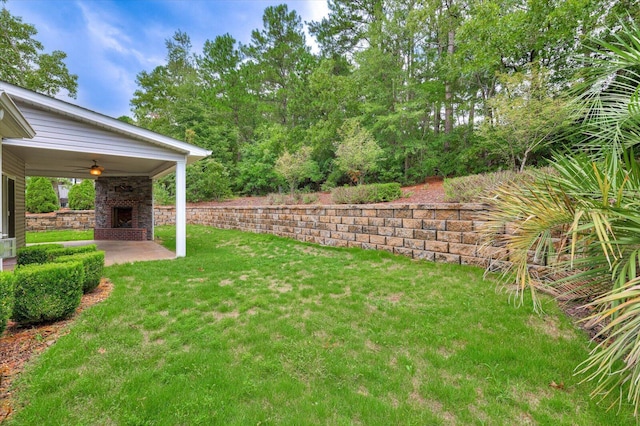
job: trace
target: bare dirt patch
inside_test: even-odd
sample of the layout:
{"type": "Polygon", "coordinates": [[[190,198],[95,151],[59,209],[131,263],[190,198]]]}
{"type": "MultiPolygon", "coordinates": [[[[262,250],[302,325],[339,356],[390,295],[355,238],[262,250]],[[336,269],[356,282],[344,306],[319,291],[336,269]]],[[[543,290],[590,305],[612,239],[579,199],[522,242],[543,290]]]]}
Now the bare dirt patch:
{"type": "Polygon", "coordinates": [[[114,285],[107,279],[103,278],[97,288],[83,296],[79,307],[71,318],[61,321],[33,326],[21,326],[14,322],[9,322],[5,331],[0,338],[0,379],[0,424],[13,413],[11,385],[24,368],[28,361],[56,342],[58,338],[68,333],[68,325],[74,321],[80,312],[106,299],[110,294],[114,285]]]}

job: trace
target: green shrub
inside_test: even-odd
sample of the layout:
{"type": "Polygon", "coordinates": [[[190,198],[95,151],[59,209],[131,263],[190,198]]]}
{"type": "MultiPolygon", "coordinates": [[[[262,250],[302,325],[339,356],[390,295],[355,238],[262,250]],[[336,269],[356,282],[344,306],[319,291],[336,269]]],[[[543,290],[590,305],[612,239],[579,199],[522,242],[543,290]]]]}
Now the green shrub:
{"type": "Polygon", "coordinates": [[[58,263],[73,262],[78,261],[82,262],[84,268],[83,293],[88,293],[98,286],[102,277],[104,267],[105,255],[104,251],[93,251],[84,253],[61,256],[57,257],[53,262],[58,263]]]}
{"type": "Polygon", "coordinates": [[[18,266],[24,265],[41,263],[45,263],[49,261],[48,252],[53,249],[60,249],[65,247],[60,244],[40,244],[31,246],[23,247],[17,250],[17,258],[16,262],[18,266]]]}
{"type": "Polygon", "coordinates": [[[91,252],[95,252],[97,250],[97,246],[94,244],[90,244],[86,245],[78,246],[73,246],[57,248],[52,248],[47,251],[47,261],[50,262],[55,260],[59,257],[79,254],[91,252]]]}
{"type": "Polygon", "coordinates": [[[15,302],[12,316],[15,321],[26,324],[53,321],[66,318],[73,314],[80,303],[82,295],[82,285],[84,278],[84,270],[82,262],[77,262],[39,264],[27,265],[15,269],[15,302]]]}
{"type": "Polygon", "coordinates": [[[296,192],[293,196],[289,194],[272,193],[267,196],[267,204],[274,205],[284,205],[307,204],[312,204],[317,202],[319,198],[316,194],[310,193],[304,193],[296,192]]]}
{"type": "Polygon", "coordinates": [[[55,211],[59,209],[59,203],[57,197],[50,180],[44,177],[33,177],[28,180],[26,188],[25,200],[26,204],[26,210],[31,213],[46,213],[55,211]]]}
{"type": "Polygon", "coordinates": [[[334,188],[331,193],[333,202],[337,204],[360,204],[384,202],[393,201],[402,197],[402,192],[400,184],[396,183],[361,185],[353,187],[346,187],[334,188]]]}
{"type": "Polygon", "coordinates": [[[552,168],[545,168],[541,169],[529,169],[519,173],[510,170],[445,179],[443,185],[446,202],[472,202],[481,200],[484,197],[489,197],[493,191],[499,187],[512,182],[518,183],[533,182],[538,174],[546,174],[553,173],[552,168]]]}
{"type": "Polygon", "coordinates": [[[186,176],[186,185],[187,189],[186,198],[188,202],[197,202],[213,200],[221,200],[232,196],[229,173],[224,165],[212,159],[205,159],[197,162],[187,167],[186,176]]]}
{"type": "Polygon", "coordinates": [[[95,203],[95,189],[93,181],[89,179],[85,179],[79,184],[73,185],[69,191],[68,197],[69,201],[69,208],[73,210],[89,210],[94,209],[95,203]]]}
{"type": "Polygon", "coordinates": [[[14,304],[14,299],[15,277],[13,273],[9,271],[0,272],[0,336],[6,328],[7,320],[11,317],[14,304]]]}

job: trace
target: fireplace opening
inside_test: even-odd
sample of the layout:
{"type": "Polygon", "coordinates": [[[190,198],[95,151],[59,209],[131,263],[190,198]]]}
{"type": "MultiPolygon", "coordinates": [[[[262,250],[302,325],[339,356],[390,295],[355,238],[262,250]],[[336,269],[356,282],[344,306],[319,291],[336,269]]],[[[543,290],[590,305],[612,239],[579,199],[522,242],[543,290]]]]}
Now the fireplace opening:
{"type": "Polygon", "coordinates": [[[114,207],[112,217],[112,228],[133,228],[133,207],[114,207]]]}

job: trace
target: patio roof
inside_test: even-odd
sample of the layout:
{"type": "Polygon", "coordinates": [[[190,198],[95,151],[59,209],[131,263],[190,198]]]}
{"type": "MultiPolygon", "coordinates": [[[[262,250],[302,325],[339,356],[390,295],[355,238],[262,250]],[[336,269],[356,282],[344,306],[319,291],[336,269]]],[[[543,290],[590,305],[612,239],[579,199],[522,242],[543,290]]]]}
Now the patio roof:
{"type": "Polygon", "coordinates": [[[24,139],[21,134],[10,133],[3,141],[4,148],[16,154],[26,162],[26,176],[68,177],[73,178],[91,178],[88,171],[94,160],[104,168],[103,176],[146,176],[156,178],[174,171],[178,160],[190,164],[211,154],[208,150],[150,131],[69,103],[0,81],[0,92],[4,92],[2,96],[13,103],[36,133],[32,139],[24,139]]]}

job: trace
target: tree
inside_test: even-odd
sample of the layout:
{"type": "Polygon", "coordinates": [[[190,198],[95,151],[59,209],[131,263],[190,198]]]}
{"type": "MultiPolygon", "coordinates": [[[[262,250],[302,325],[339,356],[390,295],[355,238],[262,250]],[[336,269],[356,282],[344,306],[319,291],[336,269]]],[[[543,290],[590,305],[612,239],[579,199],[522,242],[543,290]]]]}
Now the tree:
{"type": "Polygon", "coordinates": [[[554,136],[565,126],[569,123],[570,115],[565,102],[559,94],[552,93],[547,71],[534,65],[526,72],[520,72],[509,75],[503,73],[499,79],[502,91],[489,101],[493,111],[493,119],[484,121],[480,128],[480,134],[491,143],[490,151],[497,154],[502,153],[509,161],[513,170],[522,172],[525,167],[530,156],[552,141],[554,136]]]}
{"type": "Polygon", "coordinates": [[[95,191],[94,182],[89,179],[85,179],[80,183],[72,186],[68,193],[69,203],[69,208],[73,210],[89,210],[94,209],[95,203],[95,191]]]}
{"type": "Polygon", "coordinates": [[[286,151],[278,158],[275,164],[275,171],[282,176],[289,184],[291,196],[294,196],[298,185],[304,179],[317,177],[319,173],[317,163],[311,159],[312,152],[312,148],[308,146],[304,146],[296,152],[292,154],[286,151]]]}
{"type": "Polygon", "coordinates": [[[35,26],[22,22],[22,18],[14,16],[3,6],[0,12],[0,80],[8,82],[25,88],[51,96],[55,95],[63,89],[67,91],[69,96],[75,98],[77,91],[77,75],[70,74],[64,62],[67,55],[61,51],[54,51],[50,53],[43,53],[44,47],[41,42],[37,41],[34,37],[37,33],[35,26]]]}
{"type": "Polygon", "coordinates": [[[31,213],[47,213],[55,211],[59,209],[59,205],[58,200],[50,180],[45,177],[30,177],[26,187],[26,197],[25,201],[26,205],[26,210],[31,213]]]}
{"type": "Polygon", "coordinates": [[[287,5],[282,5],[266,7],[263,17],[264,29],[260,31],[256,30],[252,31],[250,45],[243,46],[242,50],[249,62],[245,66],[252,71],[255,76],[255,84],[264,108],[261,112],[269,115],[272,122],[291,127],[296,125],[299,117],[295,108],[295,100],[297,96],[302,96],[305,90],[306,77],[310,72],[313,59],[305,40],[301,19],[295,11],[289,11],[287,5]]]}
{"type": "Polygon", "coordinates": [[[206,159],[197,162],[187,168],[186,181],[187,192],[186,197],[188,202],[197,202],[209,200],[219,200],[227,198],[232,195],[230,184],[229,174],[224,166],[213,159],[206,159]]]}
{"type": "Polygon", "coordinates": [[[336,144],[336,157],[335,162],[337,167],[347,173],[350,177],[353,183],[362,184],[367,173],[377,168],[377,161],[381,159],[382,151],[369,131],[362,127],[356,119],[346,120],[339,130],[341,141],[336,144]]]}
{"type": "Polygon", "coordinates": [[[533,185],[506,187],[499,191],[494,201],[491,216],[487,222],[489,241],[498,243],[508,255],[502,282],[508,284],[515,282],[520,302],[525,291],[531,292],[535,309],[539,308],[537,290],[542,288],[565,297],[571,296],[583,302],[586,310],[594,313],[586,320],[600,328],[597,342],[587,358],[577,370],[596,385],[591,396],[601,398],[611,395],[621,402],[625,395],[628,402],[634,404],[636,417],[640,406],[640,304],[638,285],[640,281],[640,214],[637,207],[640,200],[640,165],[633,148],[639,146],[640,101],[638,90],[640,82],[640,27],[636,22],[628,25],[622,23],[618,32],[609,39],[594,39],[589,42],[598,47],[593,54],[579,59],[589,71],[571,105],[583,121],[577,121],[572,136],[583,139],[572,151],[556,158],[552,164],[558,174],[541,176],[533,185]],[[548,281],[539,275],[539,269],[528,267],[532,255],[547,266],[548,281]],[[514,232],[503,234],[504,224],[508,224],[514,232]]]}

